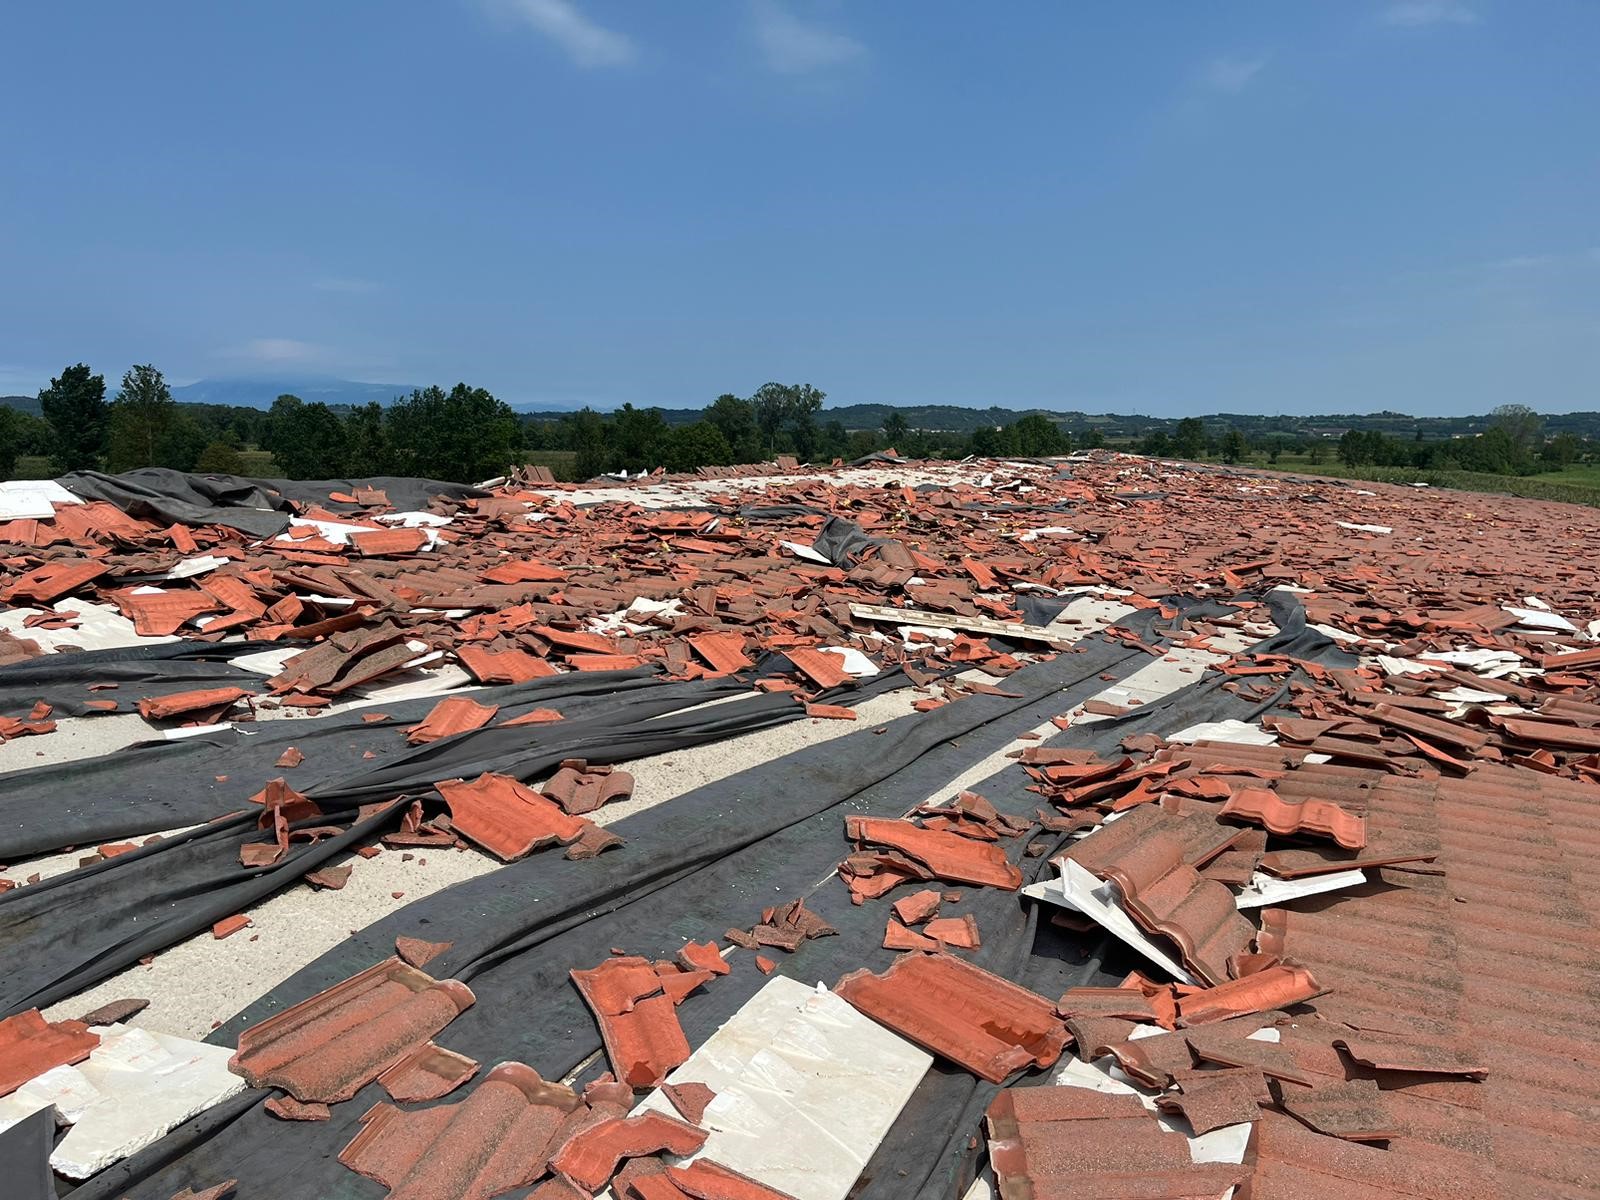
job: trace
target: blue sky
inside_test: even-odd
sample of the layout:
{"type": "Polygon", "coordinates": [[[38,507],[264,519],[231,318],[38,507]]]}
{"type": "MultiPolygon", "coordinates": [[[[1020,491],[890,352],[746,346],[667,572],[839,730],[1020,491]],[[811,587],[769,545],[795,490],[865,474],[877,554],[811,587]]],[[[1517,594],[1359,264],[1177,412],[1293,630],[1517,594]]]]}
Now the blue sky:
{"type": "Polygon", "coordinates": [[[271,3],[81,1],[6,5],[0,20],[7,97],[0,124],[0,391],[35,390],[64,364],[84,358],[109,376],[150,360],[174,378],[325,375],[401,383],[478,382],[513,402],[694,405],[774,379],[814,382],[835,402],[948,403],[1152,412],[1479,411],[1510,401],[1554,411],[1600,406],[1600,5],[1588,0],[1390,0],[1249,4],[775,0],[275,0],[271,3]]]}

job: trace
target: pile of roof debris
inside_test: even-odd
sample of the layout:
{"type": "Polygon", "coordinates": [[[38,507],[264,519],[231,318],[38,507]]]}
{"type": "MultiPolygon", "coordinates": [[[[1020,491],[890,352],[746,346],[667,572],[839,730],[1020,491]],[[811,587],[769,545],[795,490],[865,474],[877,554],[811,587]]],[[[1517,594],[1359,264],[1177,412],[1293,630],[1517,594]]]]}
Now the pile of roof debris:
{"type": "Polygon", "coordinates": [[[0,785],[0,917],[0,1154],[12,1196],[152,1200],[301,1195],[641,1200],[967,1196],[1044,1197],[1597,1196],[1600,1044],[1586,1015],[1600,954],[1590,869],[1600,830],[1600,578],[1590,565],[1600,514],[1548,504],[1209,471],[1101,453],[1065,463],[898,464],[635,481],[596,492],[531,477],[475,488],[396,480],[291,485],[150,473],[0,488],[0,738],[47,746],[78,720],[133,712],[167,736],[96,762],[19,763],[0,785]],[[220,939],[250,927],[249,910],[303,882],[332,904],[363,862],[383,853],[481,852],[506,865],[403,906],[301,966],[201,1042],[146,1028],[141,999],[67,1017],[60,1004],[198,935],[220,939]],[[904,712],[653,802],[620,764],[809,719],[821,728],[904,691],[904,712]],[[75,869],[45,874],[29,858],[98,845],[75,869]]]}

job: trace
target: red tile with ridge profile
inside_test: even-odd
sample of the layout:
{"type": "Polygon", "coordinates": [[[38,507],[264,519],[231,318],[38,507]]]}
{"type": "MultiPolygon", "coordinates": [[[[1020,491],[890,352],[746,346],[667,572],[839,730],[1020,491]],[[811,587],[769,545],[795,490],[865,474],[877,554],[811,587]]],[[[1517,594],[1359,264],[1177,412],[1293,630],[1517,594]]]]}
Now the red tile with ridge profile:
{"type": "Polygon", "coordinates": [[[558,674],[556,668],[548,662],[516,647],[494,650],[474,645],[457,645],[455,653],[462,665],[479,682],[487,685],[521,683],[558,674]]]}
{"type": "Polygon", "coordinates": [[[843,669],[843,656],[819,650],[793,648],[782,651],[794,667],[820,688],[825,690],[849,684],[854,678],[843,669]]]}
{"type": "Polygon", "coordinates": [[[706,1158],[700,1158],[685,1166],[668,1166],[663,1174],[680,1193],[695,1200],[794,1200],[790,1196],[706,1158]]]}
{"type": "Polygon", "coordinates": [[[407,528],[365,530],[351,533],[349,540],[362,557],[379,557],[416,554],[429,544],[430,538],[428,532],[421,528],[407,528]]]}
{"type": "Polygon", "coordinates": [[[434,785],[451,809],[451,826],[462,835],[509,862],[547,845],[577,843],[591,823],[564,813],[559,806],[508,776],[486,773],[470,783],[458,779],[434,785]]]}
{"type": "Polygon", "coordinates": [[[541,788],[541,793],[558,804],[566,812],[573,815],[582,815],[600,808],[609,803],[626,799],[632,795],[635,781],[630,773],[613,769],[609,766],[591,767],[583,760],[569,760],[562,763],[559,769],[541,788]]]}
{"type": "Polygon", "coordinates": [[[236,702],[255,694],[247,690],[236,687],[221,687],[217,688],[201,689],[140,699],[137,704],[140,715],[149,720],[168,719],[177,716],[205,711],[224,711],[236,702]]]}
{"type": "Polygon", "coordinates": [[[470,1080],[480,1065],[473,1059],[428,1042],[406,1055],[378,1076],[378,1082],[396,1102],[409,1103],[438,1099],[470,1080]]]}
{"type": "Polygon", "coordinates": [[[30,1079],[52,1068],[82,1061],[99,1045],[101,1038],[80,1021],[46,1022],[38,1009],[29,1009],[0,1021],[0,1096],[8,1095],[30,1079]]]}
{"type": "Polygon", "coordinates": [[[422,722],[407,729],[407,745],[417,746],[488,725],[498,711],[498,706],[482,705],[467,697],[448,697],[439,701],[422,722]]]}
{"type": "Polygon", "coordinates": [[[96,560],[69,560],[47,563],[22,574],[0,592],[0,598],[9,603],[29,602],[47,604],[59,599],[105,575],[110,569],[110,564],[96,560]]]}
{"type": "Polygon", "coordinates": [[[582,1100],[567,1086],[543,1080],[532,1068],[520,1063],[504,1063],[494,1068],[462,1101],[409,1112],[381,1102],[361,1117],[362,1130],[338,1153],[341,1164],[391,1189],[390,1200],[487,1200],[512,1189],[529,1185],[543,1175],[556,1138],[565,1134],[569,1118],[582,1107],[582,1100]]]}
{"type": "Polygon", "coordinates": [[[938,878],[946,881],[991,886],[1014,891],[1022,884],[1022,874],[999,847],[951,833],[921,828],[910,821],[856,816],[846,816],[846,836],[855,842],[890,847],[921,863],[938,878]]]}
{"type": "Polygon", "coordinates": [[[1234,792],[1223,805],[1221,815],[1262,824],[1269,832],[1282,836],[1313,833],[1329,837],[1345,850],[1361,850],[1366,844],[1365,820],[1361,817],[1347,812],[1334,803],[1309,798],[1296,803],[1285,802],[1274,792],[1264,788],[1246,787],[1234,792]]]}
{"type": "Polygon", "coordinates": [[[1179,1025],[1194,1026],[1254,1013],[1286,1009],[1321,995],[1326,991],[1305,967],[1294,964],[1279,963],[1240,979],[1230,980],[1210,988],[1180,994],[1177,1001],[1179,1025]]]}
{"type": "Polygon", "coordinates": [[[866,1015],[926,1049],[952,1061],[992,1083],[1002,1083],[1012,1072],[1031,1066],[1048,1067],[1058,1059],[1067,1041],[1067,1032],[1053,1005],[1043,997],[951,955],[910,953],[901,955],[881,976],[862,970],[841,977],[834,991],[866,1015]]]}
{"type": "Polygon", "coordinates": [[[392,957],[242,1032],[228,1067],[255,1087],[279,1086],[302,1102],[334,1103],[346,1100],[396,1062],[430,1040],[475,1001],[472,991],[457,980],[438,981],[392,957]]]}
{"type": "Polygon", "coordinates": [[[623,1160],[666,1152],[681,1157],[694,1153],[704,1144],[708,1136],[707,1131],[655,1110],[633,1116],[608,1118],[586,1127],[556,1150],[550,1160],[550,1169],[564,1176],[590,1193],[596,1192],[610,1180],[623,1160]]]}
{"type": "Polygon", "coordinates": [[[737,633],[727,632],[723,633],[700,633],[688,638],[689,646],[719,674],[731,674],[748,668],[753,665],[744,650],[744,637],[737,633]]]}

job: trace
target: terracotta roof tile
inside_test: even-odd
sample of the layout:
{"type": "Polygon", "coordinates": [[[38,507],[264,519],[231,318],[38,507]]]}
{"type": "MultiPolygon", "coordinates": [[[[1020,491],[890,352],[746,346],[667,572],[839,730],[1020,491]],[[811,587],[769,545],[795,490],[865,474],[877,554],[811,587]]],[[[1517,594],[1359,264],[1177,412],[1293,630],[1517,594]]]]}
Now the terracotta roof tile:
{"type": "Polygon", "coordinates": [[[221,687],[190,691],[140,699],[137,706],[141,716],[152,720],[165,719],[198,712],[223,712],[238,701],[254,694],[250,691],[236,687],[221,687]]]}
{"type": "Polygon", "coordinates": [[[849,816],[846,820],[846,836],[856,842],[890,847],[923,864],[935,877],[949,881],[1015,890],[1021,885],[1021,872],[998,847],[974,841],[956,834],[921,828],[909,821],[849,816]]]}
{"type": "Polygon", "coordinates": [[[685,1166],[669,1166],[663,1174],[680,1193],[696,1200],[793,1200],[785,1194],[738,1173],[709,1159],[700,1158],[685,1166]]]}
{"type": "Polygon", "coordinates": [[[568,815],[556,804],[508,776],[486,773],[470,783],[460,780],[441,782],[435,786],[450,808],[452,827],[463,835],[506,861],[513,861],[541,847],[558,843],[565,845],[577,842],[590,823],[568,815]]]}
{"type": "Polygon", "coordinates": [[[483,727],[489,723],[498,711],[498,707],[482,705],[467,697],[448,697],[438,702],[422,722],[407,729],[407,744],[415,746],[483,727]]]}
{"type": "Polygon", "coordinates": [[[428,1042],[411,1051],[378,1076],[378,1082],[393,1099],[401,1104],[438,1099],[470,1080],[480,1065],[475,1060],[428,1042]]]}
{"type": "Polygon", "coordinates": [[[613,957],[590,969],[570,971],[571,978],[596,1018],[614,1074],[636,1089],[657,1086],[673,1068],[688,1060],[690,1049],[674,1009],[674,998],[666,992],[661,976],[648,961],[638,957],[613,957]]]}
{"type": "Polygon", "coordinates": [[[1060,1055],[1067,1039],[1065,1029],[1048,1000],[950,955],[912,954],[901,955],[881,976],[863,970],[844,976],[833,990],[858,1009],[902,1036],[996,1084],[1015,1071],[1028,1066],[1049,1067],[1060,1055]]]}
{"type": "Polygon", "coordinates": [[[455,980],[438,981],[394,957],[243,1031],[229,1067],[256,1087],[279,1086],[301,1101],[333,1103],[351,1098],[356,1091],[441,1031],[475,1000],[469,987],[455,980]]]}
{"type": "Polygon", "coordinates": [[[556,1151],[550,1161],[550,1167],[590,1193],[597,1191],[611,1179],[624,1159],[666,1152],[680,1157],[690,1155],[704,1144],[708,1136],[706,1131],[659,1112],[647,1111],[635,1116],[610,1118],[589,1126],[574,1136],[556,1151]]]}
{"type": "Polygon", "coordinates": [[[83,1061],[99,1044],[100,1038],[79,1021],[46,1022],[37,1009],[31,1009],[0,1020],[0,1096],[5,1096],[35,1076],[55,1067],[83,1061]]]}

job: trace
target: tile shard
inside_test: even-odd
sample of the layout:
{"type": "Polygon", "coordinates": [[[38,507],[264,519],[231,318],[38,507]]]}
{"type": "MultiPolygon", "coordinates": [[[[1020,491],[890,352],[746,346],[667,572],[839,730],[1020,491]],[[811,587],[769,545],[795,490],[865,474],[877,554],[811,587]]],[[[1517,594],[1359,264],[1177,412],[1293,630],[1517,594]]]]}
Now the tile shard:
{"type": "Polygon", "coordinates": [[[393,957],[244,1031],[228,1066],[255,1087],[279,1086],[302,1102],[336,1103],[346,1100],[396,1062],[430,1040],[475,1001],[470,988],[456,980],[438,981],[393,957]]]}
{"type": "Polygon", "coordinates": [[[36,1008],[0,1020],[0,1096],[8,1095],[30,1079],[55,1067],[82,1062],[100,1043],[100,1037],[79,1021],[47,1022],[36,1008]]]}
{"type": "Polygon", "coordinates": [[[682,1193],[696,1200],[794,1200],[788,1195],[708,1159],[698,1159],[686,1166],[669,1166],[665,1172],[666,1177],[682,1193]]]}
{"type": "Polygon", "coordinates": [[[579,840],[591,823],[566,814],[558,805],[511,777],[487,772],[470,783],[462,780],[445,781],[434,785],[450,807],[452,825],[459,833],[508,862],[524,856],[536,849],[554,844],[571,845],[579,840]]]}
{"type": "Polygon", "coordinates": [[[868,1016],[911,1041],[954,1062],[994,1084],[1003,1082],[1012,1072],[1031,1066],[1046,1067],[1058,1060],[1067,1040],[1066,1029],[1049,1000],[953,956],[911,953],[900,956],[881,976],[862,969],[842,977],[834,991],[868,1016]]]}
{"type": "Polygon", "coordinates": [[[497,713],[499,707],[482,705],[467,697],[448,697],[439,701],[423,721],[407,729],[407,744],[413,746],[421,745],[488,725],[497,713]]]}
{"type": "Polygon", "coordinates": [[[412,1051],[400,1059],[378,1076],[378,1082],[396,1103],[411,1103],[438,1099],[470,1080],[480,1066],[476,1060],[438,1046],[430,1041],[412,1051]]]}
{"type": "Polygon", "coordinates": [[[338,1154],[341,1164],[390,1188],[390,1200],[487,1200],[506,1191],[535,1182],[545,1171],[553,1140],[565,1133],[567,1120],[583,1105],[578,1096],[565,1086],[543,1080],[532,1068],[520,1063],[503,1063],[493,1069],[462,1101],[414,1111],[404,1110],[379,1102],[362,1117],[363,1129],[338,1154]]]}
{"type": "Polygon", "coordinates": [[[1194,1026],[1248,1014],[1285,1009],[1321,995],[1326,991],[1305,967],[1296,964],[1280,963],[1240,979],[1226,981],[1214,987],[1182,994],[1177,999],[1179,1025],[1194,1026]]]}

